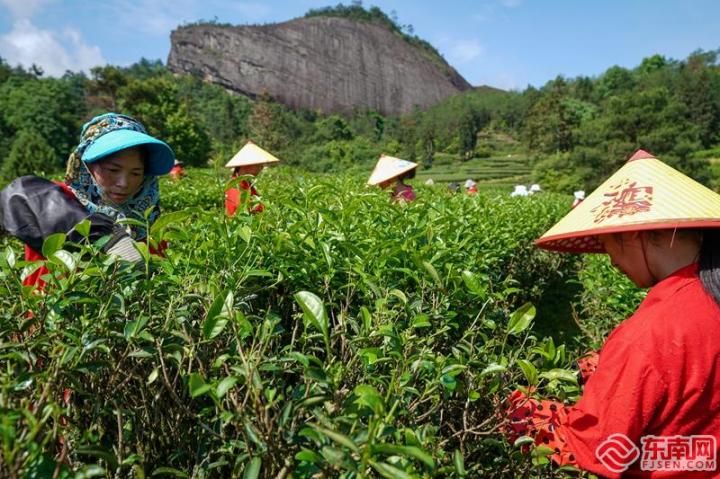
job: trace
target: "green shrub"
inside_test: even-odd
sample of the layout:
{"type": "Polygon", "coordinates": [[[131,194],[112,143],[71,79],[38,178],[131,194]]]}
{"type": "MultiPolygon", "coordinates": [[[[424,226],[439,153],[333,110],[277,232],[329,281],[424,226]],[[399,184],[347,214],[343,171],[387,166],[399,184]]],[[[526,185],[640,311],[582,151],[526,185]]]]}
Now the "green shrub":
{"type": "Polygon", "coordinates": [[[532,305],[554,284],[576,276],[577,262],[534,248],[531,243],[566,211],[566,198],[549,194],[525,199],[493,195],[448,195],[444,188],[421,188],[418,201],[407,205],[391,204],[385,192],[364,187],[364,178],[301,175],[277,169],[262,173],[257,182],[267,208],[263,214],[226,218],[221,209],[223,182],[209,172],[189,169],[189,178],[161,185],[166,212],[151,230],[152,243],[164,239],[171,243],[164,258],[150,256],[138,269],[112,262],[88,244],[71,253],[60,249],[63,238],[50,238],[43,249],[50,272],[45,294],[36,294],[19,284],[27,265],[19,259],[18,245],[12,242],[0,256],[0,334],[3,359],[0,386],[2,456],[0,476],[7,477],[58,473],[129,477],[166,474],[199,477],[359,477],[563,477],[541,460],[533,460],[503,440],[497,430],[499,405],[517,385],[538,384],[541,394],[572,402],[580,393],[565,346],[534,335],[532,305]]]}
{"type": "Polygon", "coordinates": [[[0,172],[0,176],[5,181],[10,181],[20,176],[29,175],[41,175],[45,172],[50,172],[56,169],[57,160],[55,151],[50,147],[43,137],[34,131],[28,130],[22,130],[15,136],[9,153],[2,166],[0,172]]]}

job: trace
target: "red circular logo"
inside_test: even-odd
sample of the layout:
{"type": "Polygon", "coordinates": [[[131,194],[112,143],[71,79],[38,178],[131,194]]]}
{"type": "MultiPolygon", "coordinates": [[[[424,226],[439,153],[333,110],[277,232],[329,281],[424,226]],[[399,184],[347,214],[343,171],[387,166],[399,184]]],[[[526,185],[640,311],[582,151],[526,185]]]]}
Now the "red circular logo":
{"type": "Polygon", "coordinates": [[[595,452],[598,459],[606,468],[612,472],[618,473],[626,471],[632,463],[636,461],[640,456],[640,452],[637,446],[626,436],[622,434],[617,433],[611,435],[597,447],[595,452]]]}

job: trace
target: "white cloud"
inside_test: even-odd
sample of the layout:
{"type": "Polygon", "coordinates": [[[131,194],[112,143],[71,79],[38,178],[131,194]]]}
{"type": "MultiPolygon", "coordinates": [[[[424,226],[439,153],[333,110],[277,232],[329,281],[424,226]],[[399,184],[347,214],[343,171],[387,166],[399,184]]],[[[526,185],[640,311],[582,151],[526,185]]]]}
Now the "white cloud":
{"type": "Polygon", "coordinates": [[[4,5],[10,12],[14,19],[26,19],[30,18],[45,5],[51,3],[53,0],[0,0],[0,4],[4,5]]]}
{"type": "Polygon", "coordinates": [[[250,1],[240,2],[227,2],[223,0],[113,0],[115,1],[100,4],[100,8],[106,11],[124,30],[137,32],[158,37],[167,38],[170,32],[183,24],[200,20],[213,20],[217,14],[219,22],[254,22],[267,18],[272,11],[271,7],[263,3],[250,1]]]}
{"type": "Polygon", "coordinates": [[[0,37],[0,55],[11,65],[20,64],[27,68],[34,64],[40,66],[48,76],[62,76],[68,69],[75,72],[82,71],[88,71],[91,67],[106,64],[99,47],[86,44],[77,30],[68,27],[60,34],[38,28],[29,19],[21,19],[14,22],[12,30],[0,37]]]}
{"type": "Polygon", "coordinates": [[[111,2],[100,4],[101,8],[107,9],[109,15],[113,18],[127,30],[155,36],[167,37],[170,31],[189,20],[197,20],[194,10],[195,1],[189,0],[116,0],[111,2]]]}
{"type": "Polygon", "coordinates": [[[461,64],[469,63],[482,55],[485,50],[478,40],[474,39],[470,39],[466,40],[456,40],[453,42],[449,43],[445,49],[450,63],[461,64]]]}

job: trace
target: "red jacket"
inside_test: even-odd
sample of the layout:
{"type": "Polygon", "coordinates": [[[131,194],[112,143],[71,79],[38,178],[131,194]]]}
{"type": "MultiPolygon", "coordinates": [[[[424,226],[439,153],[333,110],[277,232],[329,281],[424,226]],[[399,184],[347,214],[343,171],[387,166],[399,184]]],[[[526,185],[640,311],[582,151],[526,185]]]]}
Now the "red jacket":
{"type": "Polygon", "coordinates": [[[181,177],[186,175],[186,173],[183,166],[179,165],[176,165],[170,170],[169,175],[170,177],[175,180],[179,180],[181,177]]]}
{"type": "Polygon", "coordinates": [[[247,180],[243,180],[238,184],[238,188],[229,188],[225,193],[225,211],[228,216],[234,216],[238,208],[242,202],[242,196],[249,193],[251,205],[248,205],[248,211],[251,213],[260,213],[264,211],[264,205],[258,201],[253,201],[253,197],[257,198],[259,196],[257,190],[247,180]]]}
{"type": "Polygon", "coordinates": [[[720,478],[718,446],[720,442],[720,308],[704,290],[697,274],[699,265],[693,264],[674,273],[653,288],[634,315],[617,327],[608,338],[595,365],[592,357],[582,363],[583,377],[587,379],[583,395],[576,405],[567,407],[558,402],[529,398],[518,390],[510,396],[510,419],[503,429],[511,442],[521,435],[534,435],[536,445],[546,445],[555,451],[551,458],[559,465],[570,464],[607,478],[720,478]],[[670,470],[661,460],[686,458],[663,453],[674,440],[675,448],[692,446],[690,436],[706,436],[715,441],[715,460],[714,469],[707,471],[670,470]],[[659,462],[663,470],[650,471],[647,462],[659,462]],[[643,447],[643,437],[650,442],[643,447]]]}
{"type": "Polygon", "coordinates": [[[396,185],[396,186],[392,194],[394,200],[397,201],[404,200],[402,201],[411,202],[416,200],[416,195],[412,187],[412,186],[400,183],[396,185]]]}
{"type": "Polygon", "coordinates": [[[640,470],[641,455],[624,475],[607,469],[596,456],[596,450],[612,434],[623,434],[641,450],[643,436],[674,436],[711,435],[720,446],[720,308],[704,290],[697,274],[698,266],[693,264],[674,273],[653,287],[634,315],[614,330],[601,350],[597,370],[588,380],[582,397],[576,405],[567,409],[567,418],[561,424],[558,432],[564,437],[580,468],[608,478],[633,477],[720,478],[720,467],[713,472],[653,472],[640,470]]]}

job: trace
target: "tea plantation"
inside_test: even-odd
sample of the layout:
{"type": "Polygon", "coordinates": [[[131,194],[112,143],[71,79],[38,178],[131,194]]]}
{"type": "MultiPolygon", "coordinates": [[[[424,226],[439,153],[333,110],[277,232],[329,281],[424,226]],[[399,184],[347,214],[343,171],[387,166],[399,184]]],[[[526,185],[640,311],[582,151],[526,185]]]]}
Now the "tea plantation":
{"type": "Polygon", "coordinates": [[[50,270],[45,294],[21,288],[21,277],[35,267],[22,262],[22,244],[7,239],[0,253],[0,477],[110,477],[277,478],[584,477],[581,473],[553,468],[541,447],[526,455],[499,433],[504,399],[519,386],[536,385],[541,395],[571,402],[581,393],[573,363],[580,354],[598,346],[609,329],[635,307],[641,296],[602,259],[540,252],[531,242],[568,211],[571,198],[548,193],[520,199],[492,190],[474,197],[450,194],[445,186],[417,186],[418,200],[408,205],[392,204],[386,193],[365,187],[362,177],[304,176],[281,169],[265,172],[257,182],[266,207],[265,213],[226,218],[221,207],[225,178],[207,170],[189,170],[190,176],[178,183],[162,180],[163,214],[151,230],[152,242],[169,242],[165,258],[148,254],[139,268],[100,255],[97,244],[64,245],[62,236],[50,237],[44,248],[50,270]]]}

